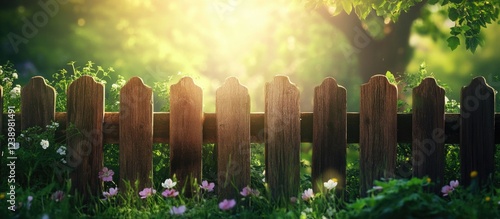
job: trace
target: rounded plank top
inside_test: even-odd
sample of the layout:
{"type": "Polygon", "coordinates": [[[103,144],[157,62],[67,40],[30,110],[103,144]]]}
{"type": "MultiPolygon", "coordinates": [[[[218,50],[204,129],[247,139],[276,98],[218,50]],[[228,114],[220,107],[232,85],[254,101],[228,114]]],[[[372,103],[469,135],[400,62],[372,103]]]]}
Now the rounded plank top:
{"type": "Polygon", "coordinates": [[[218,95],[221,93],[227,92],[229,93],[234,92],[243,93],[247,93],[248,95],[248,90],[246,86],[241,85],[239,81],[236,77],[228,77],[225,81],[223,85],[216,90],[216,95],[218,95]]]}
{"type": "Polygon", "coordinates": [[[488,84],[483,76],[481,76],[473,78],[469,85],[463,86],[462,88],[462,92],[467,93],[473,94],[477,97],[483,100],[488,98],[490,93],[491,94],[493,95],[496,93],[495,89],[488,84]],[[486,96],[481,95],[477,89],[484,88],[487,93],[489,94],[486,96]],[[474,90],[469,90],[471,89],[476,89],[474,90]]]}
{"type": "Polygon", "coordinates": [[[388,86],[389,89],[394,89],[394,90],[397,94],[397,86],[389,82],[389,81],[386,76],[378,74],[371,77],[370,80],[366,83],[362,84],[361,89],[369,87],[374,87],[378,85],[376,84],[381,85],[388,86]]]}
{"type": "Polygon", "coordinates": [[[431,77],[427,77],[423,79],[420,84],[413,89],[413,91],[417,91],[420,92],[423,90],[439,90],[439,91],[444,93],[445,92],[444,88],[439,85],[438,84],[435,78],[431,77]]]}
{"type": "Polygon", "coordinates": [[[46,84],[45,79],[40,76],[34,76],[21,90],[21,118],[21,129],[25,130],[30,127],[37,126],[44,128],[52,121],[55,119],[56,92],[54,88],[46,84]]]}

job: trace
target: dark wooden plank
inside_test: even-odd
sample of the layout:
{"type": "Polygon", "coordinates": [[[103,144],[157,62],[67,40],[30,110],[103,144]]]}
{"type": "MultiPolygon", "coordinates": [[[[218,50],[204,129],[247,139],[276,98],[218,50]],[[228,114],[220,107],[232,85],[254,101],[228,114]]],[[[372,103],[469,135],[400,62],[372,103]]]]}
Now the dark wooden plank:
{"type": "Polygon", "coordinates": [[[345,188],[346,178],[346,156],[347,140],[346,89],[338,85],[334,78],[326,78],[321,85],[315,88],[313,114],[313,144],[312,167],[312,173],[313,187],[316,192],[322,191],[323,183],[335,177],[338,181],[337,189],[341,189],[345,188]]]}
{"type": "Polygon", "coordinates": [[[419,85],[413,89],[413,94],[412,113],[413,117],[412,122],[412,156],[413,176],[420,177],[429,176],[435,184],[434,191],[439,192],[440,188],[445,184],[444,181],[445,155],[444,143],[445,139],[444,118],[445,111],[444,107],[445,103],[445,93],[444,89],[438,86],[435,78],[425,78],[419,85]]]}
{"type": "Polygon", "coordinates": [[[494,141],[495,137],[495,124],[494,120],[495,108],[495,92],[493,88],[488,85],[483,77],[475,77],[469,85],[462,88],[460,104],[461,112],[460,150],[461,158],[461,183],[467,185],[471,183],[470,172],[477,171],[480,184],[485,184],[490,176],[493,178],[495,164],[494,159],[495,149],[495,145],[494,141]]]}
{"type": "Polygon", "coordinates": [[[132,186],[137,180],[139,183],[139,190],[152,186],[152,173],[153,159],[152,155],[153,135],[153,100],[152,89],[144,84],[141,78],[137,77],[132,77],[120,91],[120,124],[119,128],[120,138],[119,148],[120,160],[120,188],[125,188],[124,180],[131,182],[132,186]]]}
{"type": "Polygon", "coordinates": [[[23,87],[21,91],[21,129],[25,130],[30,127],[39,126],[43,128],[52,123],[50,122],[55,120],[55,105],[56,93],[54,88],[46,84],[44,78],[40,76],[32,77],[28,84],[23,87]]]}
{"type": "Polygon", "coordinates": [[[287,200],[291,197],[297,195],[299,188],[300,176],[299,178],[300,166],[300,121],[299,92],[298,88],[290,82],[288,77],[284,76],[276,76],[272,82],[266,83],[265,92],[265,140],[266,154],[265,158],[266,162],[266,182],[268,183],[272,198],[278,201],[287,200]]]}
{"type": "Polygon", "coordinates": [[[360,121],[360,175],[361,195],[365,196],[367,190],[373,188],[373,181],[383,178],[390,178],[394,176],[396,160],[397,130],[397,87],[389,82],[385,76],[379,75],[374,75],[367,84],[363,84],[361,88],[360,121]]]}
{"type": "Polygon", "coordinates": [[[103,135],[104,101],[104,88],[102,84],[98,83],[89,76],[82,76],[70,85],[67,92],[67,128],[71,123],[80,133],[67,136],[68,153],[67,154],[68,165],[74,169],[71,174],[73,188],[85,197],[94,196],[102,196],[100,179],[97,177],[103,166],[103,144],[102,139],[103,135]]]}
{"type": "Polygon", "coordinates": [[[200,182],[202,174],[202,145],[203,141],[202,134],[203,119],[202,106],[202,92],[201,88],[194,84],[192,78],[184,77],[178,83],[171,86],[170,93],[170,165],[170,173],[176,176],[180,184],[180,189],[186,184],[186,191],[189,196],[191,189],[191,183],[187,183],[194,179],[200,182]]]}
{"type": "Polygon", "coordinates": [[[218,191],[218,195],[219,199],[232,199],[240,197],[238,190],[250,185],[250,99],[247,88],[241,85],[235,77],[230,77],[216,92],[216,99],[217,139],[218,191]]]}

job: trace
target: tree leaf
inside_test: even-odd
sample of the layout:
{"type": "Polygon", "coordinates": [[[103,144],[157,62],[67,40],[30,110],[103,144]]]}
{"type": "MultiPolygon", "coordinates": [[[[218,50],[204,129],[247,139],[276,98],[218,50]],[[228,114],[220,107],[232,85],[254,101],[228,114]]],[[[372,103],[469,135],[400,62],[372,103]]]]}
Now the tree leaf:
{"type": "Polygon", "coordinates": [[[466,32],[471,29],[468,25],[464,25],[462,26],[461,27],[461,28],[463,32],[466,32]]]}
{"type": "Polygon", "coordinates": [[[456,49],[460,43],[460,42],[459,38],[455,36],[452,36],[447,39],[448,45],[452,51],[456,49]]]}
{"type": "Polygon", "coordinates": [[[342,5],[344,10],[347,14],[350,14],[352,10],[352,6],[351,2],[347,1],[342,1],[342,5]]]}
{"type": "Polygon", "coordinates": [[[390,83],[393,84],[397,84],[396,80],[393,74],[389,71],[387,71],[385,75],[390,83]]]}
{"type": "Polygon", "coordinates": [[[450,20],[455,21],[458,19],[459,13],[458,15],[458,10],[455,8],[449,8],[448,14],[448,18],[449,16],[450,20]]]}

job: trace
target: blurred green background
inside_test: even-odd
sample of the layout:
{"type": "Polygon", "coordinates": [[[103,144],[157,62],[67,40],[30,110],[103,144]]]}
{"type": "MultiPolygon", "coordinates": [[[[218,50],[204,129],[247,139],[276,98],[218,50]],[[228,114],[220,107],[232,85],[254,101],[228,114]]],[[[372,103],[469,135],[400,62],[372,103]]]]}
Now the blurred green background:
{"type": "MultiPolygon", "coordinates": [[[[301,91],[301,111],[311,111],[314,87],[320,85],[324,77],[333,77],[348,91],[348,111],[358,111],[360,86],[367,78],[358,73],[363,63],[353,52],[351,40],[335,25],[315,10],[305,7],[302,1],[228,0],[180,1],[152,0],[104,0],[100,1],[82,0],[50,0],[36,1],[18,0],[0,2],[0,64],[10,60],[18,71],[21,85],[25,84],[32,76],[41,75],[49,79],[52,74],[64,68],[68,68],[67,63],[74,60],[78,66],[83,66],[89,60],[105,68],[113,67],[116,74],[123,75],[127,80],[133,76],[141,76],[148,85],[173,77],[173,84],[182,76],[193,76],[197,84],[204,89],[204,111],[213,113],[215,90],[230,76],[236,76],[249,90],[252,100],[252,111],[264,111],[264,86],[277,74],[288,75],[301,91]]],[[[411,51],[401,55],[401,59],[409,57],[409,63],[402,67],[407,74],[417,73],[421,63],[426,62],[428,72],[433,72],[435,77],[448,85],[451,90],[447,95],[450,99],[458,99],[461,87],[467,85],[474,76],[482,75],[495,90],[500,90],[499,74],[500,42],[495,39],[500,31],[499,24],[491,24],[483,32],[486,44],[473,54],[461,46],[452,52],[447,45],[446,38],[453,23],[447,17],[442,7],[434,5],[424,5],[416,19],[409,22],[411,33],[409,37],[401,36],[401,40],[408,44],[411,51]]],[[[387,32],[387,20],[374,16],[369,16],[362,26],[375,40],[387,32]]],[[[392,72],[399,76],[404,72],[392,72]]]]}

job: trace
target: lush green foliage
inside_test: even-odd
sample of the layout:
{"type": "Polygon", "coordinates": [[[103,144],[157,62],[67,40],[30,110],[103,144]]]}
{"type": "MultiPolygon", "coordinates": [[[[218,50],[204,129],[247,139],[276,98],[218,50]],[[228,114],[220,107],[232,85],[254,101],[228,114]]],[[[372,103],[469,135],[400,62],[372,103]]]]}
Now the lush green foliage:
{"type": "MultiPolygon", "coordinates": [[[[213,193],[201,187],[199,182],[193,182],[196,189],[193,197],[189,198],[184,196],[183,188],[176,187],[168,188],[180,193],[171,198],[162,195],[163,180],[168,179],[169,147],[164,144],[155,144],[153,150],[154,166],[154,188],[158,189],[156,193],[144,198],[136,192],[145,189],[132,182],[125,188],[118,188],[121,193],[115,194],[109,189],[116,188],[116,183],[112,180],[102,180],[106,194],[100,197],[93,197],[90,203],[84,204],[80,198],[71,194],[71,183],[67,174],[72,170],[65,164],[65,139],[57,138],[56,131],[63,128],[54,123],[44,128],[36,127],[26,130],[17,138],[20,145],[16,152],[19,162],[16,167],[16,213],[7,209],[8,189],[4,183],[0,188],[0,213],[13,218],[38,218],[42,217],[59,218],[167,218],[172,217],[201,218],[396,218],[412,216],[418,218],[438,217],[447,218],[470,218],[499,217],[500,196],[493,186],[481,190],[474,184],[467,188],[456,187],[444,197],[428,191],[433,182],[426,179],[403,179],[394,179],[377,182],[370,196],[360,199],[358,194],[359,182],[359,146],[355,144],[348,147],[347,156],[347,190],[340,192],[333,189],[311,194],[305,192],[312,187],[308,161],[302,160],[301,183],[301,194],[284,206],[276,205],[270,201],[267,185],[264,181],[264,147],[259,144],[252,144],[251,165],[251,187],[253,192],[235,198],[235,206],[225,210],[220,207],[221,202],[213,193]],[[183,206],[187,209],[180,216],[170,212],[183,206]]],[[[73,73],[57,73],[49,83],[57,89],[59,94],[77,78],[75,75],[88,75],[103,83],[111,77],[102,67],[93,68],[91,61],[80,71],[71,63],[73,73]]],[[[203,178],[209,182],[216,182],[216,163],[214,157],[215,146],[211,144],[203,145],[203,178]]],[[[392,83],[400,83],[406,89],[416,86],[422,78],[433,75],[427,71],[423,63],[418,74],[405,76],[400,80],[387,73],[392,83]]],[[[458,146],[450,145],[447,150],[448,165],[445,180],[455,180],[458,176],[458,146]]],[[[125,80],[118,75],[116,82],[112,84],[106,103],[106,110],[116,110],[118,106],[118,92],[125,84],[125,80]]],[[[105,166],[115,171],[115,176],[119,176],[117,145],[105,145],[105,166]]],[[[398,148],[398,169],[404,168],[404,163],[410,162],[411,149],[409,144],[400,144],[398,148]]],[[[11,89],[16,79],[12,76],[15,71],[8,64],[3,67],[3,73],[11,78],[1,84],[11,89]]],[[[19,104],[19,94],[12,95],[8,89],[3,98],[10,104],[19,104]]],[[[154,85],[155,91],[168,96],[168,81],[154,85]]],[[[410,106],[401,101],[400,107],[407,112],[411,110],[410,106]]],[[[448,111],[457,111],[457,103],[447,106],[448,111]]],[[[69,128],[66,133],[78,135],[78,130],[69,128]]],[[[1,176],[7,176],[6,168],[1,168],[1,176]]],[[[2,163],[8,163],[7,157],[2,156],[2,163]]],[[[65,111],[65,104],[61,104],[59,109],[65,111]]],[[[59,101],[65,102],[64,95],[57,95],[62,96],[59,101]]],[[[239,192],[243,192],[242,188],[235,188],[239,192]]],[[[168,110],[168,105],[160,107],[168,110]]]]}
{"type": "MultiPolygon", "coordinates": [[[[484,46],[484,40],[481,34],[482,27],[486,29],[487,25],[497,21],[499,17],[500,7],[500,1],[489,1],[485,0],[477,1],[455,0],[431,0],[426,2],[431,5],[438,5],[442,7],[446,10],[449,19],[454,22],[454,26],[450,28],[450,35],[447,40],[449,48],[454,51],[461,43],[460,35],[465,43],[466,49],[474,53],[478,46],[484,46]]],[[[343,11],[349,14],[354,10],[357,16],[362,20],[366,19],[370,13],[375,12],[377,16],[384,17],[396,22],[400,14],[407,11],[412,7],[423,1],[421,0],[390,1],[382,0],[373,0],[369,1],[353,0],[342,0],[338,1],[330,0],[310,0],[306,3],[311,6],[316,6],[319,4],[325,4],[332,7],[335,15],[343,11]]],[[[436,26],[434,24],[428,24],[427,28],[436,26]]]]}

